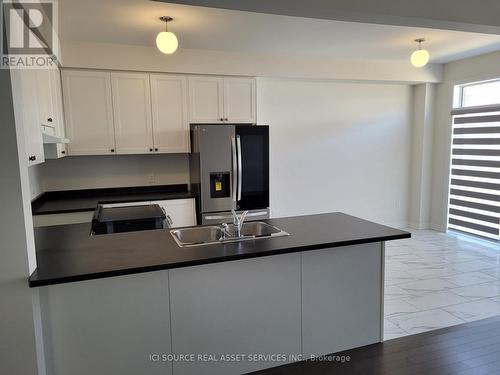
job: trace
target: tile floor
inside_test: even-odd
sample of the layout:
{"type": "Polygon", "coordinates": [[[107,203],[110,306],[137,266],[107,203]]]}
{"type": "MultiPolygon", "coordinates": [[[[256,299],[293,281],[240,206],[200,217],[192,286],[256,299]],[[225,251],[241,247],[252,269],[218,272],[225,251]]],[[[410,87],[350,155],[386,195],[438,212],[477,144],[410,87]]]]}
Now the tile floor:
{"type": "Polygon", "coordinates": [[[412,239],[399,240],[386,243],[385,296],[385,326],[384,339],[390,339],[481,319],[500,314],[500,244],[483,241],[456,234],[446,234],[429,230],[412,230],[412,239]]]}

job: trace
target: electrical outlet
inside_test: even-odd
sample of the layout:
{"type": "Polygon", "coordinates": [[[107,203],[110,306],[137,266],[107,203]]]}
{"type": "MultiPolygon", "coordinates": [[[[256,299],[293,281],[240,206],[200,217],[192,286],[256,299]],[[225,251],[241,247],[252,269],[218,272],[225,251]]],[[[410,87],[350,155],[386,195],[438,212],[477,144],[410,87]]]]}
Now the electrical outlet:
{"type": "Polygon", "coordinates": [[[154,174],[149,174],[148,177],[148,184],[154,185],[156,182],[156,178],[154,174]]]}

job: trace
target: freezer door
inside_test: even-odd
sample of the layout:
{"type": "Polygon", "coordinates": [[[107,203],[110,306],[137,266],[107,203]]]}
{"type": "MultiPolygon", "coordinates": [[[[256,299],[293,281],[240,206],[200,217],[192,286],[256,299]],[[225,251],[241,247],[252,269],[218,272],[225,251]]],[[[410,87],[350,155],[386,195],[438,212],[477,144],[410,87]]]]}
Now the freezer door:
{"type": "MultiPolygon", "coordinates": [[[[224,222],[227,223],[233,223],[233,217],[230,211],[228,212],[220,212],[206,213],[202,214],[202,220],[201,225],[207,225],[220,224],[224,222]]],[[[263,209],[259,210],[250,210],[247,215],[245,221],[257,221],[267,219],[269,218],[269,209],[263,209]]],[[[242,211],[237,211],[238,215],[242,211]]]]}
{"type": "Polygon", "coordinates": [[[233,159],[236,155],[235,142],[235,127],[231,125],[222,125],[196,125],[193,130],[197,138],[199,149],[199,162],[201,190],[200,193],[200,212],[228,211],[235,208],[235,188],[236,174],[234,170],[233,159]]]}
{"type": "Polygon", "coordinates": [[[236,125],[237,157],[237,167],[238,179],[236,191],[237,209],[242,210],[262,209],[269,207],[269,127],[264,125],[260,126],[236,125]]]}

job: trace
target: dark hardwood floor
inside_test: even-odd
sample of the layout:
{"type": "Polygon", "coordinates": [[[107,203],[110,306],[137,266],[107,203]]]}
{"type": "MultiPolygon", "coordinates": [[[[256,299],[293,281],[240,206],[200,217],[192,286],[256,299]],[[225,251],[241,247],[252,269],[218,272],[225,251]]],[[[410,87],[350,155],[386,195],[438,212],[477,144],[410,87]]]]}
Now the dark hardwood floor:
{"type": "Polygon", "coordinates": [[[254,375],[327,375],[417,375],[421,374],[430,375],[473,375],[500,374],[500,316],[464,324],[391,340],[381,343],[336,353],[337,356],[350,356],[350,361],[344,363],[328,361],[304,361],[281,366],[252,373],[254,375]]]}

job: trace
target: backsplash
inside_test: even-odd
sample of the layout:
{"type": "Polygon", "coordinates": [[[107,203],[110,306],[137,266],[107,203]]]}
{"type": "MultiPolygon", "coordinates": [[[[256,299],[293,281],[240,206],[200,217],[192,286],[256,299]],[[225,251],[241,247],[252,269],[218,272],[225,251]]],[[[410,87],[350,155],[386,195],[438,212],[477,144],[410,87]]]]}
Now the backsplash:
{"type": "Polygon", "coordinates": [[[34,190],[39,192],[61,190],[68,190],[92,188],[121,187],[134,186],[161,185],[189,183],[189,154],[158,154],[156,155],[123,155],[101,156],[83,156],[67,157],[55,160],[48,160],[42,165],[30,168],[30,182],[32,186],[32,197],[38,196],[34,190]]]}

